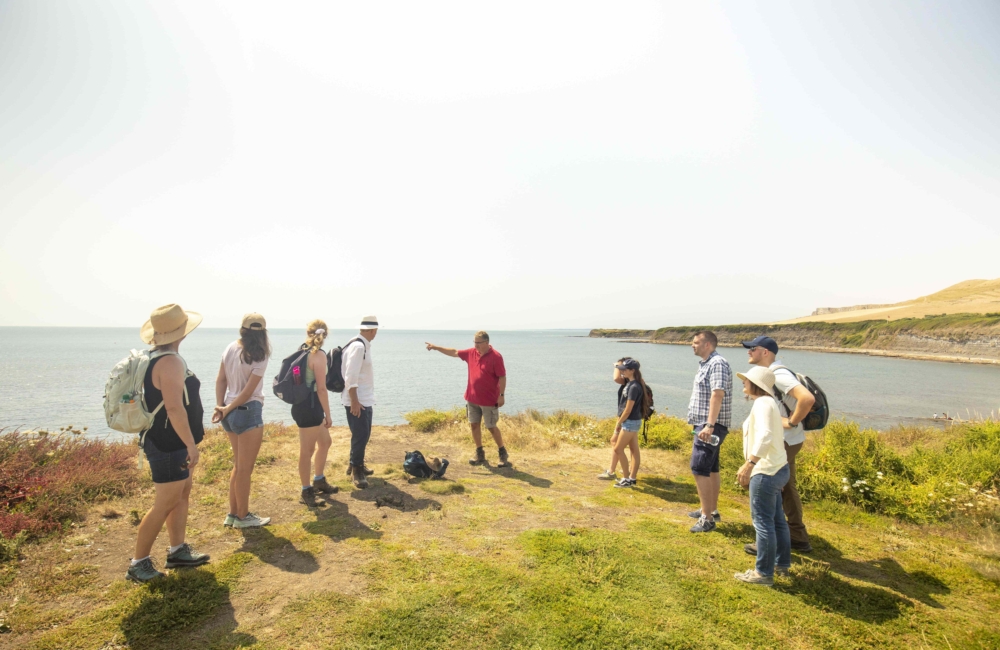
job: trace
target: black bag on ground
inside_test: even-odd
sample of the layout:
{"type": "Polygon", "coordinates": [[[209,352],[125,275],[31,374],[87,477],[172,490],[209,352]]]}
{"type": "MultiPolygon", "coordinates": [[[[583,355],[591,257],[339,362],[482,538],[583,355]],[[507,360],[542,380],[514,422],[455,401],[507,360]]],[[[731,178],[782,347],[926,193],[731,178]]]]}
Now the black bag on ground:
{"type": "MultiPolygon", "coordinates": [[[[822,429],[827,425],[830,413],[827,398],[823,390],[809,377],[795,372],[784,366],[776,366],[774,370],[783,369],[788,370],[813,396],[815,401],[810,411],[801,422],[804,430],[809,431],[822,429]]],[[[787,408],[783,401],[783,394],[775,385],[774,390],[779,402],[787,412],[787,408]]]]}
{"type": "Polygon", "coordinates": [[[280,399],[289,404],[298,404],[308,399],[313,391],[306,383],[306,366],[310,352],[307,348],[302,347],[282,361],[281,367],[273,382],[273,392],[280,399]]]}
{"type": "MultiPolygon", "coordinates": [[[[327,367],[326,384],[327,390],[337,393],[342,393],[345,388],[346,383],[342,373],[342,363],[343,351],[350,345],[356,341],[360,342],[364,347],[364,342],[360,337],[356,337],[343,346],[339,346],[332,349],[327,353],[327,367]]],[[[364,355],[366,356],[367,350],[365,349],[364,355]]]]}
{"type": "Polygon", "coordinates": [[[433,478],[437,479],[442,478],[449,463],[447,459],[432,458],[430,464],[419,450],[411,452],[406,452],[403,467],[406,473],[419,478],[433,478]]]}

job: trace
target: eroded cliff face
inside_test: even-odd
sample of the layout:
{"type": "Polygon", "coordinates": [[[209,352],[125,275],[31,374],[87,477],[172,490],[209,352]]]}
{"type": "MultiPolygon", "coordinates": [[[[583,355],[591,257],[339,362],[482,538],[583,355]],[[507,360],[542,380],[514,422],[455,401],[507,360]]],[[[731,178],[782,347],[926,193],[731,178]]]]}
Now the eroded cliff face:
{"type": "Polygon", "coordinates": [[[850,352],[879,351],[904,355],[920,355],[950,357],[954,360],[973,359],[1000,360],[1000,319],[986,319],[979,317],[977,323],[966,325],[961,324],[936,326],[932,319],[916,319],[911,323],[875,321],[856,323],[813,323],[778,325],[733,325],[710,327],[675,327],[656,330],[592,330],[589,336],[625,339],[644,339],[656,343],[689,344],[695,333],[703,329],[710,329],[717,334],[721,346],[739,346],[740,342],[764,334],[775,338],[782,347],[821,349],[850,352]]]}

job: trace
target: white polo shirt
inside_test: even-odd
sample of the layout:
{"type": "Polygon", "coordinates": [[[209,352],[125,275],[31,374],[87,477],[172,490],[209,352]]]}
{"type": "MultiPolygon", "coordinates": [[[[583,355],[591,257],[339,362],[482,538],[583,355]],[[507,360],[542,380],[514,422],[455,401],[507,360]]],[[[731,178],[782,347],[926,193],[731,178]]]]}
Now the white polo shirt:
{"type": "MultiPolygon", "coordinates": [[[[789,394],[794,387],[802,385],[791,371],[786,368],[777,368],[785,364],[777,360],[770,367],[775,377],[775,387],[783,394],[782,402],[787,412],[781,412],[782,417],[787,417],[794,412],[797,405],[797,400],[789,394]]],[[[800,421],[796,427],[784,430],[784,442],[789,445],[796,445],[805,442],[805,432],[800,421]]]]}
{"type": "Polygon", "coordinates": [[[359,335],[344,348],[342,359],[342,374],[345,380],[345,386],[342,396],[342,405],[351,406],[350,389],[357,388],[358,399],[363,407],[372,407],[375,403],[374,381],[371,346],[371,342],[359,335]]]}

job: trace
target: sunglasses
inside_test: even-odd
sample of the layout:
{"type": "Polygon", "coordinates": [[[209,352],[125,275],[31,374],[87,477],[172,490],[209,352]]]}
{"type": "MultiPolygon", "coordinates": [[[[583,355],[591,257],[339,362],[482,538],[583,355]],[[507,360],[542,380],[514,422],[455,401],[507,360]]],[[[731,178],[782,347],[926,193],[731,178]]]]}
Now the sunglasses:
{"type": "Polygon", "coordinates": [[[753,346],[755,347],[748,348],[748,353],[752,353],[758,349],[758,346],[753,346]]]}

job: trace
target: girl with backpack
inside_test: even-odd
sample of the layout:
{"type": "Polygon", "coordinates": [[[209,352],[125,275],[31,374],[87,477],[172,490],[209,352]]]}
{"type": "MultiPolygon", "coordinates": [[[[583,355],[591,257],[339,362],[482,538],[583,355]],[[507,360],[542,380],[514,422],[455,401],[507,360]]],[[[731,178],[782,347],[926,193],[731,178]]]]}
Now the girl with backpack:
{"type": "MultiPolygon", "coordinates": [[[[617,427],[611,438],[610,442],[612,449],[610,468],[597,476],[598,479],[616,481],[617,477],[615,472],[618,464],[618,456],[614,449],[618,441],[619,433],[617,427]]],[[[623,375],[618,365],[632,358],[630,357],[624,357],[617,360],[614,365],[613,377],[613,381],[619,385],[618,392],[618,400],[616,403],[621,403],[622,396],[628,382],[623,375]]]]}
{"type": "Polygon", "coordinates": [[[212,418],[213,423],[221,423],[228,436],[233,452],[233,469],[231,473],[229,491],[229,511],[222,525],[235,528],[254,528],[266,525],[270,522],[270,517],[261,517],[249,511],[251,476],[263,437],[263,379],[271,352],[264,316],[253,313],[244,316],[239,332],[240,338],[229,345],[223,354],[216,382],[216,405],[212,418]]]}
{"type": "Polygon", "coordinates": [[[140,434],[140,444],[149,464],[155,491],[154,504],[139,524],[134,554],[125,579],[142,583],[164,576],[154,566],[151,557],[152,547],[165,523],[170,542],[165,568],[195,567],[208,563],[209,556],[194,550],[185,540],[189,500],[192,485],[191,472],[200,459],[197,445],[204,437],[203,416],[204,412],[200,396],[200,382],[177,351],[183,339],[201,323],[202,315],[192,312],[186,312],[175,303],[155,309],[140,331],[140,339],[153,346],[143,382],[143,395],[147,409],[155,414],[152,425],[140,434]]]}
{"type": "Polygon", "coordinates": [[[614,453],[623,470],[623,477],[613,485],[618,488],[630,488],[636,485],[636,480],[640,462],[638,436],[643,422],[649,415],[647,400],[647,389],[640,371],[640,364],[637,360],[629,358],[616,365],[626,382],[620,392],[618,410],[619,415],[615,430],[617,441],[614,445],[614,453]],[[631,471],[629,461],[624,452],[625,447],[629,447],[632,458],[631,471]]]}
{"type": "Polygon", "coordinates": [[[328,453],[332,443],[329,433],[331,422],[329,398],[326,386],[327,358],[322,346],[327,336],[327,326],[323,320],[314,320],[307,325],[305,343],[299,348],[310,352],[306,363],[305,384],[313,389],[309,398],[292,406],[291,415],[299,428],[300,448],[298,468],[302,487],[300,502],[310,507],[322,505],[317,499],[317,494],[332,494],[337,492],[338,488],[329,484],[325,478],[325,467],[328,453]],[[316,469],[310,485],[310,474],[311,464],[316,469]]]}

